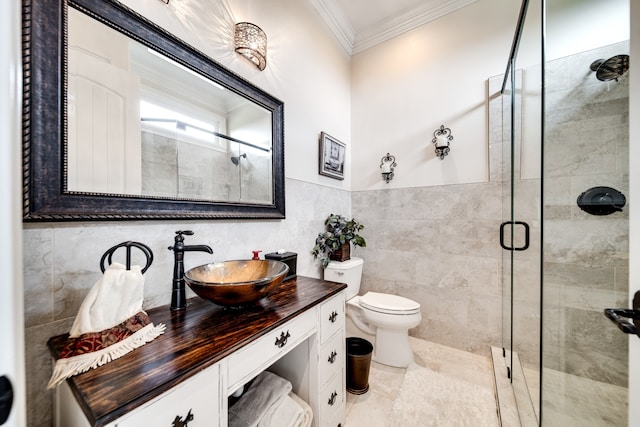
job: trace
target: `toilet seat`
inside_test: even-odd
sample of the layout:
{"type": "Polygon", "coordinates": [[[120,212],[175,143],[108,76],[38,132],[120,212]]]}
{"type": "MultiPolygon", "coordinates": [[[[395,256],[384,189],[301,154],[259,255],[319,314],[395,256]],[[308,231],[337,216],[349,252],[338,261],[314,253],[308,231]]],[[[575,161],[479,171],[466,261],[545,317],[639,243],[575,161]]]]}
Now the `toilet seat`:
{"type": "Polygon", "coordinates": [[[367,292],[366,294],[360,297],[359,302],[362,307],[379,313],[395,315],[408,315],[420,313],[420,304],[410,299],[395,295],[373,292],[367,292]]]}

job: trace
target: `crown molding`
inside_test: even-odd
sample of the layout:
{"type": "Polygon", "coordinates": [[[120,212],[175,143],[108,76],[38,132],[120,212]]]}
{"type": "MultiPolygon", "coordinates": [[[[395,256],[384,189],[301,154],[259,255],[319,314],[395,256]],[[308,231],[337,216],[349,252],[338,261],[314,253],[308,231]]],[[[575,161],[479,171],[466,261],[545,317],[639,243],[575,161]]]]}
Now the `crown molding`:
{"type": "Polygon", "coordinates": [[[431,0],[423,2],[420,7],[388,20],[384,20],[380,22],[363,32],[355,33],[345,16],[334,0],[311,0],[314,6],[329,28],[349,55],[358,53],[423,25],[473,3],[478,0],[431,0]]]}
{"type": "Polygon", "coordinates": [[[342,11],[336,4],[334,0],[311,0],[312,4],[321,17],[342,46],[350,56],[352,53],[355,40],[355,32],[342,11]]]}

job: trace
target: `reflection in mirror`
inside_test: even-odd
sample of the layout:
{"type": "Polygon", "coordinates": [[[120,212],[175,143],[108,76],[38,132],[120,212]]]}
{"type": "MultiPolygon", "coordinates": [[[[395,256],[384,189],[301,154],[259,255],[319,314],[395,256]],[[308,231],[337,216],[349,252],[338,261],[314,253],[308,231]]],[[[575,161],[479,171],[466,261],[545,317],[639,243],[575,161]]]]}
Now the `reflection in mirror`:
{"type": "Polygon", "coordinates": [[[271,112],[189,69],[164,55],[129,38],[75,9],[69,9],[68,30],[68,96],[67,191],[77,192],[138,195],[157,197],[257,203],[271,203],[271,112]]]}
{"type": "Polygon", "coordinates": [[[155,219],[205,219],[252,218],[279,219],[285,217],[284,162],[284,107],[283,103],[115,0],[23,0],[24,124],[24,221],[155,219]]]}

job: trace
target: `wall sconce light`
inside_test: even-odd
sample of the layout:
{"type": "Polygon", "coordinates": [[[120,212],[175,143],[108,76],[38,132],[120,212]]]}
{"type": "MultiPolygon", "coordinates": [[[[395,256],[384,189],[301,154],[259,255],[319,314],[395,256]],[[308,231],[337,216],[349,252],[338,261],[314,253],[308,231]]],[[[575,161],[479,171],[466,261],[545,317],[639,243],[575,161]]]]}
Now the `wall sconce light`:
{"type": "Polygon", "coordinates": [[[264,70],[266,66],[267,44],[267,38],[265,33],[261,28],[254,24],[247,22],[241,22],[236,24],[235,29],[235,51],[249,60],[260,70],[264,70]]]}
{"type": "Polygon", "coordinates": [[[382,171],[381,173],[384,181],[387,183],[393,179],[394,175],[394,169],[397,165],[395,161],[395,157],[387,153],[381,160],[380,167],[382,171]]]}
{"type": "Polygon", "coordinates": [[[450,148],[449,146],[454,137],[451,135],[451,131],[449,128],[445,128],[442,124],[440,128],[435,131],[432,141],[435,145],[435,152],[438,157],[443,160],[445,156],[449,154],[450,148]]]}

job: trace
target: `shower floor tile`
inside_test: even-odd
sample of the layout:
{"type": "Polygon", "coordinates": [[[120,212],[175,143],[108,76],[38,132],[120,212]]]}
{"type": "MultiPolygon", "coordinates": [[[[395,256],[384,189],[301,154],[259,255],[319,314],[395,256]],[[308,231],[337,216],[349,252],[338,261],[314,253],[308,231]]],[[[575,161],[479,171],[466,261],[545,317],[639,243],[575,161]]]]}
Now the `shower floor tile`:
{"type": "MultiPolygon", "coordinates": [[[[543,408],[542,415],[544,427],[627,427],[628,393],[628,388],[600,382],[550,369],[545,368],[543,378],[543,408]]],[[[539,415],[538,404],[540,395],[539,374],[537,370],[529,368],[523,368],[529,392],[535,408],[536,416],[539,415]]],[[[503,402],[501,397],[500,405],[502,414],[509,416],[511,411],[515,406],[515,402],[503,402]]],[[[515,421],[512,416],[508,419],[502,418],[502,426],[521,426],[516,412],[515,421]]],[[[506,387],[502,388],[501,392],[512,391],[511,385],[507,381],[506,387]]]]}
{"type": "Polygon", "coordinates": [[[627,427],[628,398],[628,389],[626,388],[564,373],[546,368],[543,374],[543,424],[550,427],[589,427],[606,426],[627,427]]]}

